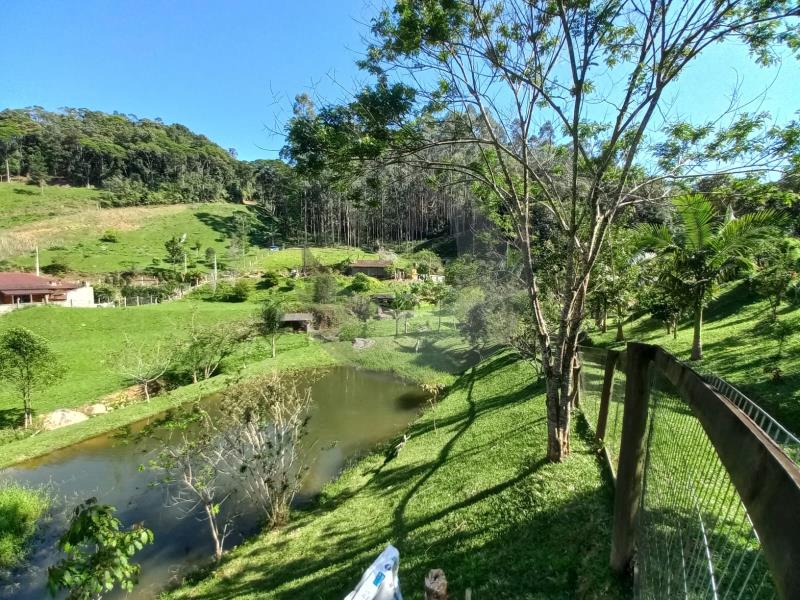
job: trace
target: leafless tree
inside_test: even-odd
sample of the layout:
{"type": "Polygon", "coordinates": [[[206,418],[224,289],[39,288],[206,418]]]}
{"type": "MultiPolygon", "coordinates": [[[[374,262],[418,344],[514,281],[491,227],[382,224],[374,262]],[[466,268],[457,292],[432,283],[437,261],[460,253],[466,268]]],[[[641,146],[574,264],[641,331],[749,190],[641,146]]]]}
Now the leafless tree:
{"type": "Polygon", "coordinates": [[[124,349],[117,355],[116,360],[120,373],[129,381],[140,386],[146,400],[150,402],[150,392],[152,384],[164,375],[172,364],[172,351],[165,342],[158,341],[154,343],[143,343],[135,342],[126,336],[124,349]]]}

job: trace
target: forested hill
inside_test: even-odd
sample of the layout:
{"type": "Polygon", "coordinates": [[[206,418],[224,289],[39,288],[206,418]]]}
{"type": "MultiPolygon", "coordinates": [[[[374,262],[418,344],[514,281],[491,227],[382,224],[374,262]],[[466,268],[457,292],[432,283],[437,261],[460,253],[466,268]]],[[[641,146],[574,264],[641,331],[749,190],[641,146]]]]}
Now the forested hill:
{"type": "Polygon", "coordinates": [[[0,150],[7,175],[27,176],[36,181],[56,180],[76,186],[92,186],[105,188],[117,204],[138,204],[176,202],[200,202],[231,198],[238,188],[237,161],[230,153],[208,139],[179,124],[165,124],[159,120],[141,119],[131,115],[111,114],[83,109],[65,109],[59,112],[50,112],[38,108],[8,109],[0,112],[0,150]]]}
{"type": "Polygon", "coordinates": [[[57,183],[101,189],[103,206],[130,206],[227,201],[256,203],[266,227],[285,241],[301,241],[305,243],[359,245],[427,239],[440,234],[457,234],[473,228],[475,216],[470,203],[471,193],[467,185],[432,179],[428,173],[396,166],[380,170],[371,176],[333,182],[329,171],[302,175],[289,163],[279,160],[238,161],[234,149],[227,150],[182,125],[115,113],[111,114],[84,109],[64,109],[55,113],[35,107],[22,109],[7,109],[0,112],[0,176],[5,182],[16,178],[46,185],[57,183]]]}

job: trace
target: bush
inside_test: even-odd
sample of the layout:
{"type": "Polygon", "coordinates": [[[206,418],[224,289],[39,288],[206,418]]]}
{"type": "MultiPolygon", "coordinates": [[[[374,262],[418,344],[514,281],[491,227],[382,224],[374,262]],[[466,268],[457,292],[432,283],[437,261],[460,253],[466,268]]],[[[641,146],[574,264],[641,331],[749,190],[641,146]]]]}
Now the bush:
{"type": "Polygon", "coordinates": [[[37,522],[43,517],[49,506],[51,500],[43,491],[25,487],[15,483],[8,483],[0,487],[0,567],[9,568],[20,562],[25,557],[27,542],[36,530],[37,522]]]}
{"type": "Polygon", "coordinates": [[[110,243],[115,243],[119,242],[117,233],[111,230],[106,230],[100,238],[99,237],[100,241],[110,243]]]}
{"type": "Polygon", "coordinates": [[[338,286],[334,276],[330,274],[320,274],[314,278],[313,285],[313,302],[321,304],[330,304],[334,302],[338,286]]]}
{"type": "Polygon", "coordinates": [[[352,342],[355,338],[364,336],[365,324],[354,321],[350,321],[344,324],[340,327],[337,338],[341,341],[352,342]]]}
{"type": "Polygon", "coordinates": [[[142,298],[153,298],[162,301],[170,299],[175,292],[177,286],[167,283],[155,286],[129,285],[124,286],[121,291],[122,296],[129,298],[141,297],[142,298]]]}
{"type": "Polygon", "coordinates": [[[117,298],[118,292],[117,288],[112,285],[106,284],[97,284],[93,286],[95,298],[95,302],[100,303],[112,302],[117,298]]]}
{"type": "Polygon", "coordinates": [[[268,271],[263,274],[259,283],[259,287],[263,289],[270,289],[279,285],[281,277],[276,272],[272,271],[268,271]]]}
{"type": "Polygon", "coordinates": [[[370,291],[378,282],[374,279],[363,273],[357,273],[353,278],[350,289],[358,293],[362,293],[370,291]]]}
{"type": "Polygon", "coordinates": [[[65,263],[57,262],[53,262],[41,268],[41,271],[46,274],[59,277],[63,276],[71,270],[65,263]]]}
{"type": "Polygon", "coordinates": [[[336,327],[347,320],[347,313],[343,306],[332,304],[318,304],[312,307],[311,311],[314,316],[316,325],[321,328],[331,328],[336,327]]]}
{"type": "Polygon", "coordinates": [[[232,285],[226,282],[222,282],[218,283],[216,292],[213,297],[214,301],[237,303],[247,301],[252,290],[252,285],[247,279],[239,279],[232,285]]]}

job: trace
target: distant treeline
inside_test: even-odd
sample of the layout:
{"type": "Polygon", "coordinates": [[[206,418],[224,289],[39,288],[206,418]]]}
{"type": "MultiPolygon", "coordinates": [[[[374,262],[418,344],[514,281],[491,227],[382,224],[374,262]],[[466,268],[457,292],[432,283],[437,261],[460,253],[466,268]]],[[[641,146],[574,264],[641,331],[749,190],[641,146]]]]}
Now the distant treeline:
{"type": "Polygon", "coordinates": [[[111,114],[83,109],[66,109],[54,112],[37,107],[0,111],[0,156],[3,181],[19,176],[35,183],[59,183],[105,189],[104,202],[111,206],[228,201],[256,204],[267,231],[283,239],[325,244],[342,243],[357,245],[418,240],[441,234],[468,232],[475,217],[471,208],[469,188],[463,184],[431,179],[429,174],[408,168],[390,167],[367,178],[332,182],[328,176],[303,174],[283,160],[239,161],[234,149],[227,150],[182,125],[117,113],[111,114]]]}

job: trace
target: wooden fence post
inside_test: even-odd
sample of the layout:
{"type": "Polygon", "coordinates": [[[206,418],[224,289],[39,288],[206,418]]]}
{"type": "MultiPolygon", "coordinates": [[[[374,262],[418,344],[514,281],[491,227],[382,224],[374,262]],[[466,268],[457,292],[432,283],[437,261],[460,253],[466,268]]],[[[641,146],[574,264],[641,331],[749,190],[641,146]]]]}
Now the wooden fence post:
{"type": "Polygon", "coordinates": [[[596,431],[596,436],[599,441],[604,441],[607,424],[611,393],[613,388],[613,383],[619,352],[615,350],[608,350],[606,357],[603,384],[600,401],[596,431]]]}
{"type": "Polygon", "coordinates": [[[648,411],[649,385],[648,370],[655,356],[655,347],[633,342],[627,345],[626,389],[624,407],[622,432],[618,463],[614,505],[611,557],[611,569],[618,574],[626,573],[633,554],[644,467],[645,437],[648,411]]]}

